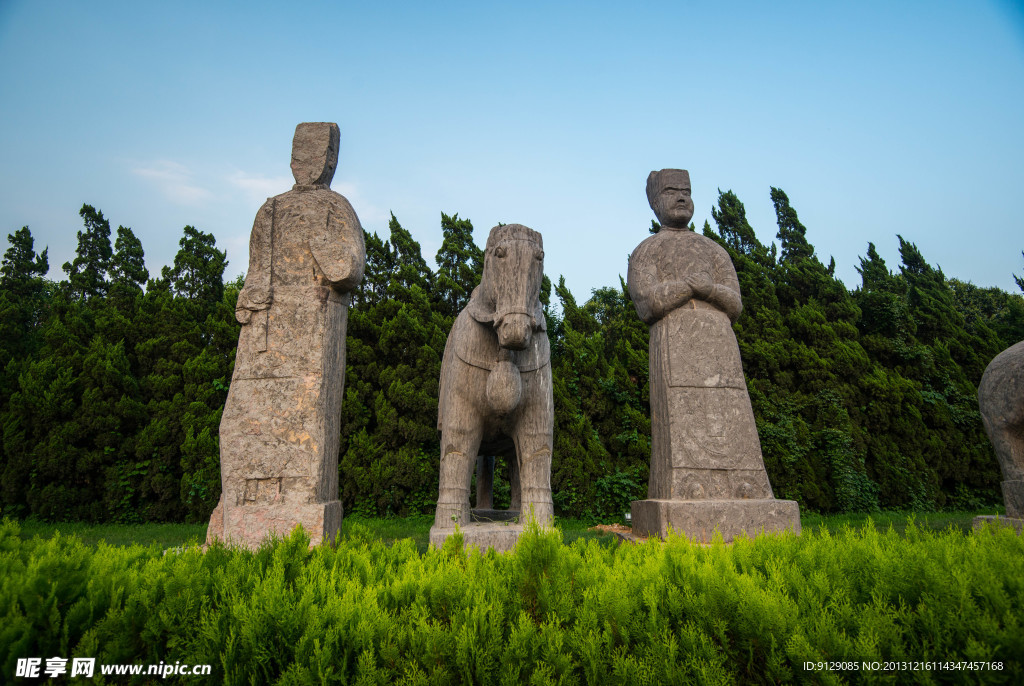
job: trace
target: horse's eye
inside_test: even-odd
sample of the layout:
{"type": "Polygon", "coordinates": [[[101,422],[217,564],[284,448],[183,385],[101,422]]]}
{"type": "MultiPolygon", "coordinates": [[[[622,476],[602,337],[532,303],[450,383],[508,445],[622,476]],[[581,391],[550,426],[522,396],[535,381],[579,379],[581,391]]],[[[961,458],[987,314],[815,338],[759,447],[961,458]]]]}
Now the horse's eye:
{"type": "Polygon", "coordinates": [[[494,251],[494,255],[498,258],[502,258],[506,257],[507,252],[505,246],[497,246],[494,251]]]}
{"type": "Polygon", "coordinates": [[[542,250],[538,250],[535,254],[535,259],[538,261],[543,261],[544,257],[544,251],[542,250]]]}

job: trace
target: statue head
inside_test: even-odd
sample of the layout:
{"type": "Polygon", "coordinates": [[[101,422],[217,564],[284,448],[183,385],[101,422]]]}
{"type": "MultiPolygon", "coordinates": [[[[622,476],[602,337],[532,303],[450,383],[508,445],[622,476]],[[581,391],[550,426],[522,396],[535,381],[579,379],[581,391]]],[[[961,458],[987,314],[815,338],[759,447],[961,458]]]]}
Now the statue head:
{"type": "Polygon", "coordinates": [[[469,306],[471,316],[479,322],[489,322],[496,331],[500,347],[512,350],[521,350],[526,348],[534,331],[546,329],[546,325],[539,297],[543,276],[543,241],[540,233],[520,224],[509,224],[492,228],[484,252],[484,266],[480,284],[474,291],[469,306]]]}
{"type": "Polygon", "coordinates": [[[691,186],[688,171],[679,169],[663,169],[659,171],[651,171],[647,181],[647,196],[651,207],[662,225],[671,228],[687,228],[693,216],[694,207],[691,195],[691,186]]]}
{"type": "Polygon", "coordinates": [[[340,137],[339,127],[334,123],[322,122],[301,123],[296,127],[293,143],[291,162],[291,168],[297,185],[329,187],[337,165],[340,137]]]}

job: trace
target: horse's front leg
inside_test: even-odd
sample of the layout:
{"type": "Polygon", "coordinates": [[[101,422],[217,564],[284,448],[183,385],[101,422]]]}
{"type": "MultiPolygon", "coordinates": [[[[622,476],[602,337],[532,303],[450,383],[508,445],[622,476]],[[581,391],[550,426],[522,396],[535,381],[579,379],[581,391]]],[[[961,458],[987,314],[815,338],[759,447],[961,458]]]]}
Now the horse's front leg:
{"type": "Polygon", "coordinates": [[[523,403],[516,424],[513,438],[516,446],[516,458],[519,464],[519,479],[521,490],[521,511],[523,520],[532,515],[543,526],[550,525],[553,519],[553,504],[550,485],[553,444],[553,409],[550,365],[534,372],[524,375],[523,403]]]}
{"type": "Polygon", "coordinates": [[[435,517],[435,526],[439,528],[452,528],[456,525],[465,526],[470,522],[470,485],[483,432],[482,419],[478,408],[457,393],[457,397],[446,411],[442,427],[439,493],[435,517]]]}

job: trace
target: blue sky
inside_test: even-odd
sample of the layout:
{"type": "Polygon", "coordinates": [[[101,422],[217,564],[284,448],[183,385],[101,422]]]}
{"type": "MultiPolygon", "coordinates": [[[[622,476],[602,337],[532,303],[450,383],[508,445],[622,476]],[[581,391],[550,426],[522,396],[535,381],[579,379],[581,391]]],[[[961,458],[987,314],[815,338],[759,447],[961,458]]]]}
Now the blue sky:
{"type": "Polygon", "coordinates": [[[0,0],[0,236],[29,224],[39,249],[48,245],[52,279],[74,254],[81,204],[93,204],[116,225],[130,226],[142,240],[151,274],[172,260],[185,224],[213,233],[229,258],[228,277],[246,270],[248,236],[256,210],[266,197],[290,189],[290,141],[297,122],[336,121],[342,130],[341,157],[333,188],[349,198],[366,229],[386,236],[390,211],[420,243],[429,261],[441,244],[441,212],[472,219],[479,245],[497,222],[523,223],[544,234],[547,274],[563,276],[580,302],[596,287],[617,285],[630,251],[646,237],[651,215],[644,193],[647,172],[669,166],[690,169],[698,226],[710,218],[718,188],[738,194],[761,241],[771,242],[777,232],[769,187],[786,190],[823,262],[835,256],[838,274],[851,289],[861,282],[854,268],[872,240],[893,270],[899,266],[897,234],[914,243],[949,276],[1017,292],[1011,274],[1024,275],[1024,11],[1011,2],[755,2],[421,3],[152,3],[0,0]]]}

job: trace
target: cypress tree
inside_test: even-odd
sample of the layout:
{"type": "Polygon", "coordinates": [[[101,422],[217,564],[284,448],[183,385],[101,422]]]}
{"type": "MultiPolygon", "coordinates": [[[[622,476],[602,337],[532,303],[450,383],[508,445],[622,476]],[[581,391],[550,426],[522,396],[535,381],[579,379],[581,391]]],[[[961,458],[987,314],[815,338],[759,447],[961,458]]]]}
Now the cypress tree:
{"type": "Polygon", "coordinates": [[[366,248],[366,261],[363,279],[353,294],[350,321],[353,313],[362,309],[366,306],[374,305],[386,297],[386,292],[392,275],[396,268],[394,254],[389,243],[380,239],[376,233],[370,234],[364,230],[364,240],[366,248]]]}
{"type": "Polygon", "coordinates": [[[110,227],[109,222],[100,211],[84,203],[79,213],[85,225],[85,231],[78,231],[78,244],[75,260],[63,264],[63,269],[68,276],[68,288],[73,298],[80,301],[85,301],[97,296],[104,296],[107,291],[107,272],[112,255],[110,240],[110,227]]]}
{"type": "Polygon", "coordinates": [[[597,382],[607,371],[599,325],[594,317],[580,309],[561,276],[554,292],[561,302],[562,318],[554,332],[552,350],[552,378],[555,419],[551,482],[555,510],[577,516],[593,513],[596,480],[609,470],[610,455],[592,420],[601,410],[597,382]]]}
{"type": "MultiPolygon", "coordinates": [[[[339,461],[341,496],[347,510],[368,514],[404,514],[428,511],[436,500],[439,454],[437,431],[437,387],[445,338],[453,320],[444,316],[431,296],[436,279],[424,260],[419,245],[392,214],[389,224],[390,241],[373,241],[374,261],[368,261],[364,279],[371,284],[363,300],[350,313],[341,453],[339,461]],[[386,281],[386,287],[380,297],[373,291],[386,281]]],[[[469,233],[469,251],[476,248],[469,233]]]]}
{"type": "Polygon", "coordinates": [[[753,257],[763,263],[765,254],[764,246],[759,242],[753,229],[746,218],[745,209],[743,205],[732,191],[723,192],[719,189],[718,208],[712,208],[712,216],[719,228],[719,235],[727,247],[731,248],[736,252],[753,257]]]}
{"type": "Polygon", "coordinates": [[[141,243],[129,227],[119,226],[110,265],[110,273],[111,281],[110,294],[112,298],[118,301],[134,301],[137,295],[141,295],[146,284],[149,279],[149,273],[145,266],[143,248],[141,243]]]}
{"type": "Polygon", "coordinates": [[[459,219],[457,213],[451,216],[443,214],[441,223],[443,238],[442,244],[435,258],[438,265],[438,272],[435,280],[434,295],[440,306],[443,316],[454,318],[468,302],[472,291],[480,281],[483,267],[483,251],[474,243],[472,235],[472,223],[467,219],[459,219]]]}
{"type": "Polygon", "coordinates": [[[213,308],[222,300],[224,291],[223,274],[227,265],[226,252],[216,249],[213,235],[202,232],[191,226],[185,226],[179,243],[180,248],[171,267],[164,267],[162,277],[169,282],[172,292],[177,296],[182,297],[202,308],[213,308]]]}
{"type": "Polygon", "coordinates": [[[770,195],[775,209],[779,230],[777,235],[781,246],[781,254],[780,261],[785,262],[793,262],[814,257],[814,251],[806,238],[806,229],[800,222],[796,212],[790,205],[788,197],[783,191],[775,187],[771,187],[770,195]]]}
{"type": "Polygon", "coordinates": [[[998,288],[981,288],[971,283],[952,278],[947,280],[947,285],[952,292],[956,309],[963,318],[968,331],[986,341],[986,347],[1004,349],[1024,339],[1024,297],[1019,294],[1010,294],[998,288]],[[986,340],[993,336],[998,340],[994,341],[986,340]]]}
{"type": "MultiPolygon", "coordinates": [[[[44,277],[48,270],[47,249],[37,254],[34,249],[34,239],[26,226],[7,237],[11,246],[5,251],[0,268],[0,473],[5,480],[0,493],[0,511],[17,515],[27,514],[26,486],[31,470],[31,438],[29,434],[29,418],[11,405],[12,395],[29,392],[45,392],[41,387],[25,388],[19,382],[36,357],[42,341],[42,329],[46,325],[48,285],[44,277]]],[[[31,383],[30,376],[25,378],[26,385],[31,383]]]]}
{"type": "MultiPolygon", "coordinates": [[[[30,229],[26,226],[12,234],[7,235],[10,246],[5,252],[0,268],[0,375],[12,359],[22,359],[31,355],[38,344],[38,332],[45,315],[46,274],[49,268],[46,248],[38,255],[34,250],[34,241],[30,229]]],[[[4,390],[0,395],[0,402],[7,395],[4,390]]],[[[9,387],[5,382],[4,389],[9,387]]]]}

